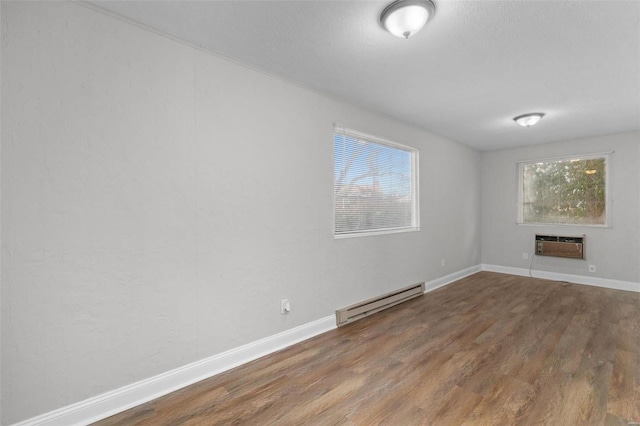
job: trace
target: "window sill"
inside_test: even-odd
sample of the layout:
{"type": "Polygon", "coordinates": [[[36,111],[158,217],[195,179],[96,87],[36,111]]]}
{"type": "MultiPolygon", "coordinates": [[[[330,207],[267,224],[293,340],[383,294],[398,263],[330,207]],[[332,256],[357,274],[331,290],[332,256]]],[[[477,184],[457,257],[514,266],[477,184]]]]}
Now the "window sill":
{"type": "Polygon", "coordinates": [[[346,234],[334,234],[334,239],[342,239],[358,237],[364,237],[378,235],[392,234],[410,232],[420,231],[420,227],[413,227],[409,228],[389,229],[384,230],[374,231],[357,232],[346,234]]]}

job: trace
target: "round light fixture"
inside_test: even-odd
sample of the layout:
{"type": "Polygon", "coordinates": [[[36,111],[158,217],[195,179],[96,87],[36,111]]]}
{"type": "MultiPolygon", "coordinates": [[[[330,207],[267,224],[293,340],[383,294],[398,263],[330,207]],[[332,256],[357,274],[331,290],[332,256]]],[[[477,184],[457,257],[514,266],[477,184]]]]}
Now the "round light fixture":
{"type": "Polygon", "coordinates": [[[540,121],[544,117],[545,113],[531,113],[518,116],[513,119],[518,125],[525,127],[530,127],[534,125],[540,121]]]}
{"type": "Polygon", "coordinates": [[[431,0],[397,0],[386,7],[383,11],[380,17],[380,22],[383,27],[392,34],[398,37],[402,37],[407,39],[422,29],[428,20],[435,12],[435,6],[431,0]]]}

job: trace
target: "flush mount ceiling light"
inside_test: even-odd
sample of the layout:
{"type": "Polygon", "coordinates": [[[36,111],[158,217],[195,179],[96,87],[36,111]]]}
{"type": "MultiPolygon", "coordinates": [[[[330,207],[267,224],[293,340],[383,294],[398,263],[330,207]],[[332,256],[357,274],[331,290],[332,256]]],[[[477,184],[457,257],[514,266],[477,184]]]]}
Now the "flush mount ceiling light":
{"type": "Polygon", "coordinates": [[[543,113],[531,113],[518,116],[513,119],[518,125],[525,127],[530,127],[536,124],[542,119],[545,114],[543,113]]]}
{"type": "Polygon", "coordinates": [[[383,11],[380,17],[380,22],[383,27],[392,34],[398,37],[403,37],[407,39],[411,36],[420,31],[427,21],[434,13],[435,7],[432,1],[428,0],[397,0],[386,7],[383,11]]]}

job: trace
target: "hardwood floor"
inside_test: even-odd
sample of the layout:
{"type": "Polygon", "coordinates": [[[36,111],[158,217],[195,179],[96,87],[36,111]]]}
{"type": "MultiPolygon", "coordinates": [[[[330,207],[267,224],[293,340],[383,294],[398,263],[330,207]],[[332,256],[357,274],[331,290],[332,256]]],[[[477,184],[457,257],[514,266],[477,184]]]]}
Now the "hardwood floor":
{"type": "Polygon", "coordinates": [[[530,425],[627,425],[640,423],[640,293],[635,293],[485,272],[481,272],[416,299],[296,345],[101,421],[96,425],[209,425],[218,424],[339,425],[530,425]]]}

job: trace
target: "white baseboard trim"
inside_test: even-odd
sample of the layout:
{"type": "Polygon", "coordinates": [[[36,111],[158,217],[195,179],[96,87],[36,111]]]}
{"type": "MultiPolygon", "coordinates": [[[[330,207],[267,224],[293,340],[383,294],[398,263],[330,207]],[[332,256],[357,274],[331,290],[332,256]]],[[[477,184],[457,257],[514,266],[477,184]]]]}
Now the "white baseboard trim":
{"type": "MultiPolygon", "coordinates": [[[[287,347],[336,328],[336,317],[332,315],[227,351],[97,396],[14,424],[14,426],[78,426],[90,424],[157,398],[192,384],[287,347]]],[[[483,265],[476,265],[424,283],[425,293],[431,291],[483,270],[483,265]]]]}
{"type": "MultiPolygon", "coordinates": [[[[537,270],[532,270],[532,277],[557,281],[565,281],[573,283],[627,291],[640,292],[640,283],[634,282],[606,279],[602,278],[545,271],[537,270]]],[[[529,269],[486,264],[481,265],[483,271],[495,272],[521,276],[529,276],[529,269]]]]}
{"type": "Polygon", "coordinates": [[[201,360],[83,401],[17,423],[13,426],[59,426],[86,425],[105,418],[172,392],[238,366],[336,328],[336,317],[332,315],[320,319],[201,360]]]}
{"type": "Polygon", "coordinates": [[[470,267],[447,275],[425,283],[425,293],[429,292],[466,277],[478,272],[482,270],[482,265],[475,265],[470,267]]]}

